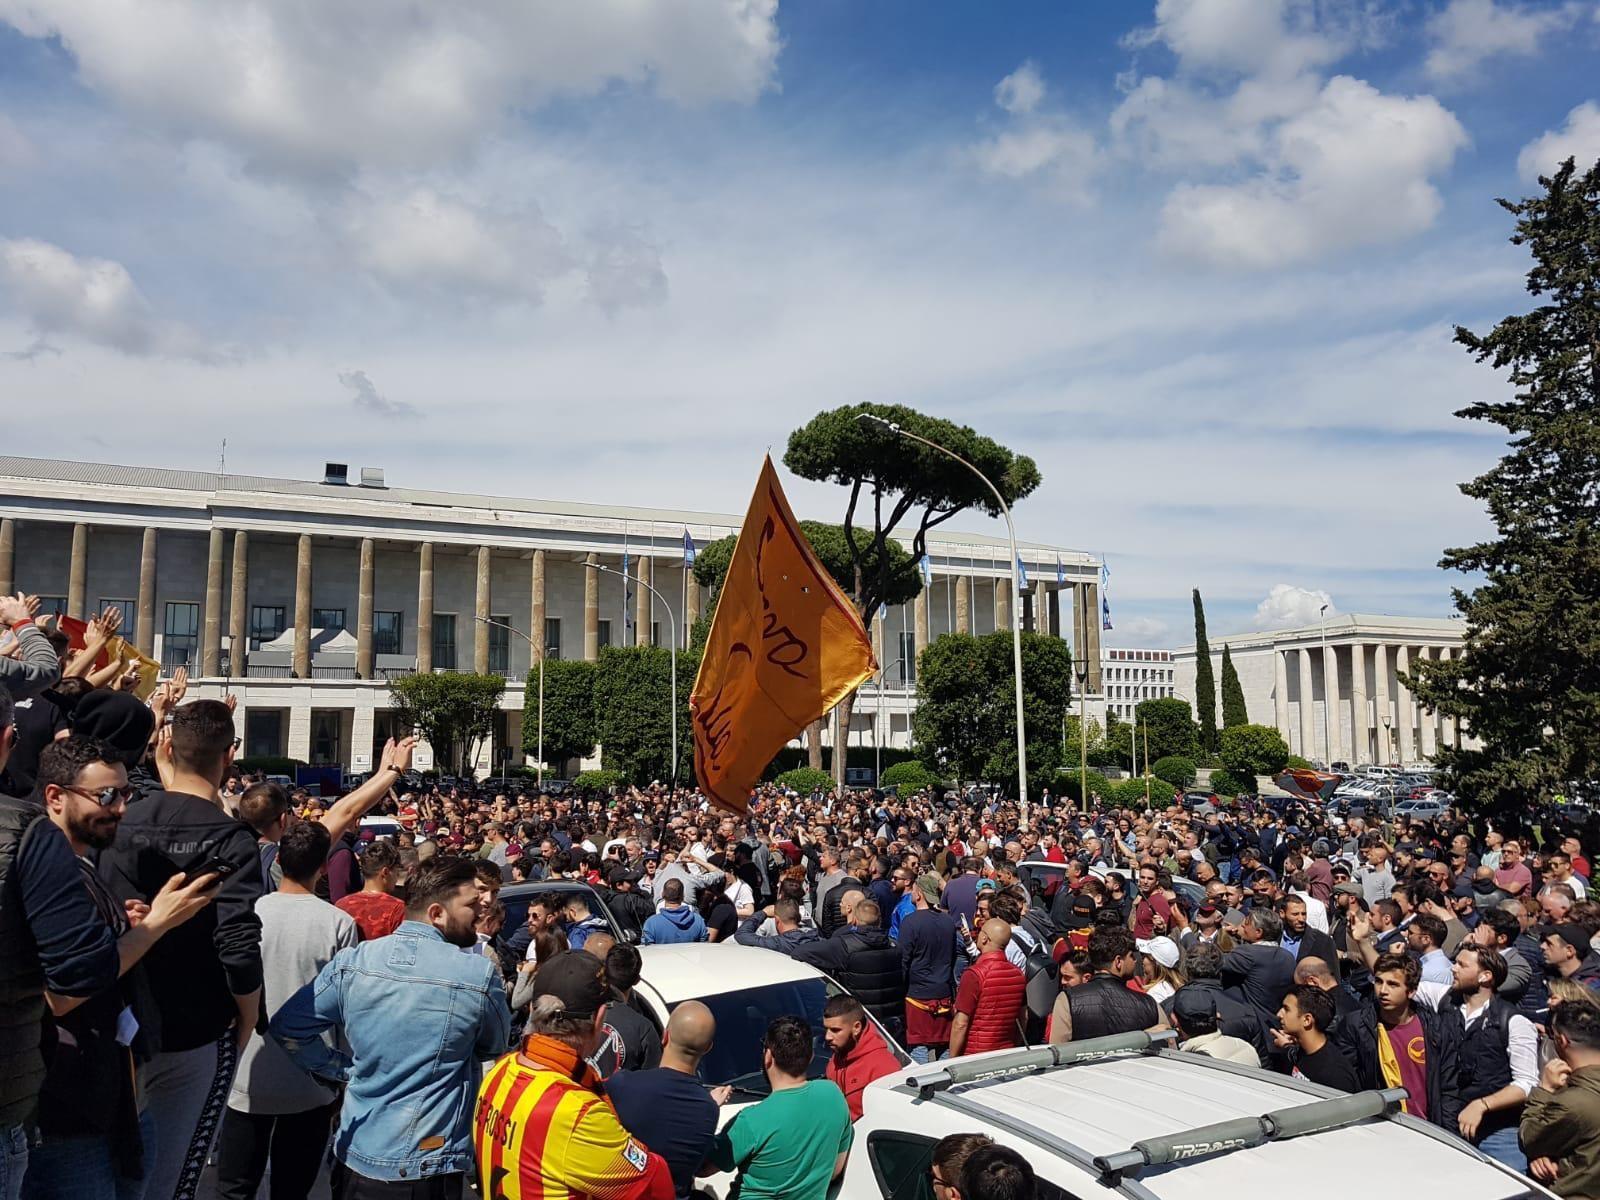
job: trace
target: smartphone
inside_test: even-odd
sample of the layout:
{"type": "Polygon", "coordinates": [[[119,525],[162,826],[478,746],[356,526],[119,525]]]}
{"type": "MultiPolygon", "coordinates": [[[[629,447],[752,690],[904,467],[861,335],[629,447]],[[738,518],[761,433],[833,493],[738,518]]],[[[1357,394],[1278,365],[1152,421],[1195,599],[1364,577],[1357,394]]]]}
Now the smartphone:
{"type": "Polygon", "coordinates": [[[237,868],[234,864],[219,857],[212,857],[196,870],[187,873],[185,879],[186,884],[204,875],[215,874],[220,880],[224,880],[233,874],[237,868]]]}

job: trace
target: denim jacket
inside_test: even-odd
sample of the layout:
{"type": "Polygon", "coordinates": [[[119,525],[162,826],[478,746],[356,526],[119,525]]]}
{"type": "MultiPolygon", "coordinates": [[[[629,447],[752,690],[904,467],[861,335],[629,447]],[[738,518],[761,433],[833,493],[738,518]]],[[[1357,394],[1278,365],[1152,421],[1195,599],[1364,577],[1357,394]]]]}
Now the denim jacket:
{"type": "Polygon", "coordinates": [[[449,943],[430,925],[407,920],[391,935],[340,951],[311,982],[289,999],[272,1018],[269,1032],[299,1066],[317,1076],[347,1084],[334,1145],[338,1159],[353,1171],[374,1180],[394,1182],[473,1170],[471,1123],[478,1061],[499,1057],[507,1047],[511,1018],[506,996],[492,962],[449,943]],[[334,1051],[320,1035],[332,1026],[341,1026],[351,1053],[334,1051]]]}

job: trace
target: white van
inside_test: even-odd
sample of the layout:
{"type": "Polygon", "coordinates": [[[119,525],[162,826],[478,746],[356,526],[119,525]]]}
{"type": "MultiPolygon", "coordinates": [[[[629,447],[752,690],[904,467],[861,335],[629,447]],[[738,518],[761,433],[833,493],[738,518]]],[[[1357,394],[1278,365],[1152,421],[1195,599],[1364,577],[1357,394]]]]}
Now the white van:
{"type": "Polygon", "coordinates": [[[1143,1033],[978,1055],[912,1069],[878,1080],[868,1088],[838,1200],[926,1200],[932,1149],[944,1135],[978,1131],[1022,1153],[1037,1174],[1039,1200],[1086,1200],[1112,1195],[1149,1200],[1213,1200],[1217,1197],[1342,1197],[1357,1191],[1363,1200],[1408,1200],[1436,1196],[1459,1200],[1531,1200],[1553,1194],[1434,1126],[1399,1112],[1403,1088],[1347,1095],[1293,1078],[1175,1050],[1170,1032],[1153,1038],[1143,1033]]]}

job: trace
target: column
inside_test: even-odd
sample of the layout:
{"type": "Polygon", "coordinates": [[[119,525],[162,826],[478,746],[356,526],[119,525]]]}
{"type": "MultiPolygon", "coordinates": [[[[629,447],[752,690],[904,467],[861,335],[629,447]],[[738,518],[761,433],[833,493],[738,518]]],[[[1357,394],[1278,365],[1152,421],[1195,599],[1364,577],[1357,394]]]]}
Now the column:
{"type": "Polygon", "coordinates": [[[915,598],[913,604],[913,654],[918,660],[928,644],[930,632],[928,598],[930,589],[925,585],[915,598]]]}
{"type": "Polygon", "coordinates": [[[1323,651],[1324,693],[1323,701],[1325,707],[1328,744],[1325,748],[1326,756],[1325,760],[1331,770],[1332,761],[1345,758],[1342,730],[1342,703],[1338,675],[1337,646],[1329,645],[1323,651]]]}
{"type": "Polygon", "coordinates": [[[1312,660],[1309,648],[1300,648],[1298,652],[1299,677],[1298,686],[1300,743],[1299,754],[1308,759],[1314,757],[1315,742],[1314,701],[1312,682],[1312,660]]]}
{"type": "Polygon", "coordinates": [[[586,556],[584,595],[584,657],[586,661],[597,661],[599,654],[599,573],[597,569],[598,555],[592,552],[586,556]]]}
{"type": "Polygon", "coordinates": [[[1060,607],[1061,591],[1058,587],[1048,592],[1048,619],[1051,633],[1058,637],[1062,636],[1062,628],[1060,616],[1060,607]]]}
{"type": "Polygon", "coordinates": [[[1287,656],[1288,652],[1274,648],[1274,700],[1275,726],[1287,744],[1291,741],[1291,729],[1289,720],[1287,670],[1287,656]]]}
{"type": "Polygon", "coordinates": [[[997,577],[994,582],[994,613],[996,630],[1010,630],[1012,625],[1012,606],[1011,599],[1013,587],[1013,579],[1008,577],[997,577]]]}
{"type": "MultiPolygon", "coordinates": [[[[1421,757],[1430,761],[1434,758],[1438,748],[1437,731],[1438,715],[1436,710],[1419,708],[1419,748],[1421,757]]],[[[1427,661],[1433,654],[1428,647],[1418,647],[1417,658],[1421,661],[1427,661]]]]}
{"type": "MultiPolygon", "coordinates": [[[[303,534],[298,537],[296,576],[293,672],[296,678],[309,679],[311,675],[310,627],[312,612],[312,541],[309,534],[303,534]]],[[[309,745],[309,726],[306,735],[309,745]]]]}
{"type": "Polygon", "coordinates": [[[479,546],[477,554],[475,604],[473,669],[476,674],[487,674],[489,669],[489,640],[490,628],[487,622],[491,614],[492,601],[491,590],[491,552],[488,546],[479,546]]]}
{"type": "Polygon", "coordinates": [[[1400,761],[1402,765],[1413,762],[1416,756],[1414,730],[1415,722],[1415,707],[1410,689],[1399,679],[1399,675],[1409,671],[1410,657],[1410,648],[1403,645],[1396,649],[1395,669],[1397,674],[1396,695],[1396,722],[1398,729],[1398,741],[1400,761]]]}
{"type": "Polygon", "coordinates": [[[214,527],[209,532],[207,568],[200,665],[200,675],[205,678],[216,678],[221,674],[220,655],[222,618],[224,530],[214,527]]]}
{"type": "Polygon", "coordinates": [[[248,646],[248,533],[242,529],[234,533],[231,572],[229,633],[230,639],[229,677],[242,677],[246,674],[248,646]]]}
{"type": "Polygon", "coordinates": [[[1086,629],[1088,648],[1088,670],[1087,687],[1090,695],[1103,695],[1102,680],[1102,633],[1099,585],[1095,581],[1085,584],[1086,604],[1086,629]]]}
{"type": "Polygon", "coordinates": [[[1389,694],[1389,648],[1381,643],[1373,645],[1374,675],[1374,716],[1375,764],[1382,765],[1390,763],[1394,758],[1393,723],[1389,694]]]}
{"type": "MultiPolygon", "coordinates": [[[[1441,746],[1459,749],[1459,739],[1458,718],[1451,716],[1441,715],[1439,719],[1439,741],[1441,746]]],[[[1451,661],[1456,657],[1456,650],[1451,647],[1441,647],[1438,651],[1439,660],[1446,662],[1451,661]]]]}
{"type": "MultiPolygon", "coordinates": [[[[374,568],[375,548],[373,538],[363,538],[360,543],[359,562],[356,672],[359,679],[370,679],[374,677],[373,634],[374,594],[374,568]]],[[[370,754],[370,709],[368,709],[369,737],[364,745],[355,741],[353,732],[352,755],[359,745],[362,754],[370,754]]]]}
{"type": "Polygon", "coordinates": [[[362,771],[372,770],[378,765],[374,757],[375,709],[367,704],[358,704],[352,711],[350,758],[353,770],[362,771]]]}
{"type": "Polygon", "coordinates": [[[137,625],[136,648],[147,657],[154,655],[156,573],[157,561],[157,529],[151,525],[143,530],[137,610],[137,625]]]}
{"type": "Polygon", "coordinates": [[[638,584],[635,597],[635,645],[640,646],[648,646],[653,644],[652,632],[653,596],[647,585],[653,583],[652,559],[641,554],[637,559],[637,574],[638,584]]]}
{"type": "Polygon", "coordinates": [[[1072,659],[1075,667],[1085,661],[1087,652],[1087,633],[1085,623],[1084,583],[1071,583],[1070,587],[1072,596],[1072,642],[1071,649],[1072,659]]]}
{"type": "Polygon", "coordinates": [[[962,634],[972,633],[970,608],[971,600],[971,579],[967,576],[956,576],[955,618],[956,632],[962,634]]]}
{"type": "Polygon", "coordinates": [[[1036,580],[1032,588],[1033,596],[1033,631],[1038,634],[1046,634],[1050,633],[1047,594],[1043,580],[1036,580]]]}
{"type": "Polygon", "coordinates": [[[1366,658],[1365,647],[1359,643],[1350,645],[1351,669],[1351,738],[1350,761],[1352,765],[1371,761],[1369,728],[1367,710],[1368,701],[1365,674],[1366,658]]]}
{"type": "Polygon", "coordinates": [[[684,617],[684,629],[682,633],[682,646],[686,647],[690,644],[694,624],[699,620],[701,613],[701,601],[700,586],[694,575],[692,567],[685,566],[684,570],[683,593],[685,598],[684,617]]]}
{"type": "Polygon", "coordinates": [[[530,658],[530,668],[537,666],[546,654],[547,601],[546,596],[546,551],[541,549],[533,551],[531,572],[530,636],[532,640],[532,652],[530,658]]]}
{"type": "Polygon", "coordinates": [[[14,563],[15,529],[16,521],[11,518],[0,519],[0,595],[13,595],[15,590],[14,563]]]}
{"type": "Polygon", "coordinates": [[[419,582],[416,645],[417,672],[426,674],[432,672],[432,632],[434,605],[434,547],[432,542],[422,542],[419,547],[419,582]]]}
{"type": "Polygon", "coordinates": [[[85,599],[89,526],[83,523],[76,523],[72,528],[70,565],[67,604],[67,614],[80,619],[85,618],[85,599]]]}

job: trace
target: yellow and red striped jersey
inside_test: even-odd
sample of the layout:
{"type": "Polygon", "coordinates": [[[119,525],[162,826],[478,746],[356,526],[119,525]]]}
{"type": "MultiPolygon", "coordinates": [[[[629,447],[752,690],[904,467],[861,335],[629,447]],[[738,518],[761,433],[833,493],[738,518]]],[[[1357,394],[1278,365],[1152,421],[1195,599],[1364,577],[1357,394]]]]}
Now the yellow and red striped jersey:
{"type": "Polygon", "coordinates": [[[620,1123],[609,1101],[560,1071],[528,1065],[515,1052],[500,1060],[488,1073],[480,1089],[475,1113],[474,1136],[481,1194],[485,1200],[673,1200],[675,1189],[665,1161],[631,1137],[620,1123]]]}

